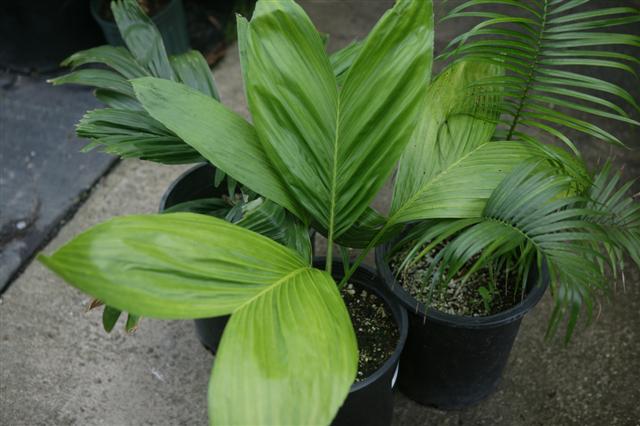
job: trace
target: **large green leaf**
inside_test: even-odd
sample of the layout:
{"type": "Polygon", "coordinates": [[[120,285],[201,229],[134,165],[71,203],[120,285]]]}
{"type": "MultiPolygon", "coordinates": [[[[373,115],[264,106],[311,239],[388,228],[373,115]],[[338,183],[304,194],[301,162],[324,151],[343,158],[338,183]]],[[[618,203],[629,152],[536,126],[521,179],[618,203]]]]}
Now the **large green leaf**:
{"type": "Polygon", "coordinates": [[[210,420],[213,425],[246,424],[274,425],[297,424],[329,424],[348,392],[355,378],[357,366],[357,347],[352,325],[335,283],[327,273],[312,268],[295,252],[263,236],[212,217],[188,213],[174,213],[161,215],[120,217],[94,227],[80,235],[50,256],[39,256],[40,260],[69,283],[108,305],[110,310],[125,310],[134,314],[130,322],[132,327],[138,315],[161,318],[197,318],[232,314],[220,345],[210,387],[210,420]]]}
{"type": "Polygon", "coordinates": [[[321,37],[303,10],[292,1],[260,2],[248,27],[246,37],[247,95],[257,133],[269,159],[293,195],[331,239],[345,232],[360,216],[388,177],[415,127],[430,74],[433,37],[433,21],[430,1],[414,1],[402,0],[384,15],[368,36],[351,66],[340,92],[321,37]]]}
{"type": "Polygon", "coordinates": [[[260,235],[212,217],[188,213],[173,213],[153,216],[128,216],[116,218],[96,226],[81,234],[50,257],[40,255],[40,260],[74,286],[113,307],[147,317],[176,319],[181,318],[201,318],[229,314],[238,306],[297,269],[307,267],[307,263],[294,252],[260,235]]]}
{"type": "Polygon", "coordinates": [[[348,314],[333,280],[325,273],[308,268],[290,276],[271,290],[260,295],[260,299],[237,308],[226,327],[217,355],[209,390],[209,410],[212,425],[329,425],[344,400],[355,377],[357,361],[355,339],[348,314]]]}
{"type": "Polygon", "coordinates": [[[291,196],[277,173],[266,157],[252,125],[236,113],[230,110],[214,99],[184,85],[161,79],[144,78],[131,81],[137,97],[149,114],[194,148],[210,162],[247,187],[286,208],[303,220],[306,216],[291,196]]]}
{"type": "Polygon", "coordinates": [[[497,66],[484,62],[472,61],[465,61],[457,63],[443,71],[428,88],[427,95],[428,105],[420,124],[420,131],[416,131],[401,157],[395,181],[392,210],[405,203],[427,181],[480,144],[490,141],[496,127],[501,99],[493,90],[488,93],[481,87],[474,87],[473,83],[501,74],[501,69],[497,66]]]}

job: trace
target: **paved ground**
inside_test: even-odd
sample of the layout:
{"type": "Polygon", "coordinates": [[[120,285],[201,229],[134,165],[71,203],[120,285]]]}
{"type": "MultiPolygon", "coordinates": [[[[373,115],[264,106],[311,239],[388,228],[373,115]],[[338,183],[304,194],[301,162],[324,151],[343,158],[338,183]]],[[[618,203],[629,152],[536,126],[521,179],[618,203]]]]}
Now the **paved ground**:
{"type": "MultiPolygon", "coordinates": [[[[120,327],[108,336],[99,327],[99,314],[83,312],[88,298],[63,283],[37,263],[32,263],[3,296],[0,313],[0,425],[197,425],[206,423],[206,387],[212,360],[198,345],[191,322],[142,320],[139,331],[128,337],[120,327]]],[[[640,425],[640,277],[637,271],[628,270],[625,290],[620,285],[610,300],[603,303],[601,312],[590,328],[581,330],[569,347],[543,342],[543,333],[550,307],[546,298],[524,321],[503,381],[498,391],[486,401],[464,411],[447,413],[419,406],[398,393],[394,425],[594,425],[640,425]]],[[[116,215],[155,211],[164,189],[185,168],[161,166],[135,161],[121,163],[97,185],[88,200],[44,251],[50,252],[86,228],[116,215]]],[[[330,46],[338,47],[365,33],[389,2],[308,2],[303,3],[321,30],[333,33],[330,46]]],[[[224,103],[246,115],[236,54],[230,54],[215,72],[224,103]]],[[[639,176],[640,160],[635,152],[612,151],[618,166],[625,164],[626,177],[639,176]]],[[[584,145],[588,158],[594,162],[609,151],[584,145]]],[[[439,45],[457,29],[445,26],[438,35],[439,45]]],[[[637,144],[637,130],[624,130],[626,136],[637,144]]],[[[379,199],[379,205],[385,205],[388,192],[379,199]]]]}
{"type": "Polygon", "coordinates": [[[0,72],[0,138],[2,145],[0,152],[0,239],[0,293],[20,267],[42,244],[72,210],[96,181],[114,163],[114,158],[97,152],[84,154],[78,151],[86,143],[75,136],[74,125],[86,110],[95,108],[99,105],[88,88],[74,87],[54,87],[44,81],[46,77],[26,77],[0,72]]]}

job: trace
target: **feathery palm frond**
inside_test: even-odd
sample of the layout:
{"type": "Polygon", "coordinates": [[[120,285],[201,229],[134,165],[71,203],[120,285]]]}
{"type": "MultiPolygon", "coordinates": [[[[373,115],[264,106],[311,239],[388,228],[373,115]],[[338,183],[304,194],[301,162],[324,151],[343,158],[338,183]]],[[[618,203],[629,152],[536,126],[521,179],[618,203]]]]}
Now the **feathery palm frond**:
{"type": "Polygon", "coordinates": [[[636,125],[640,123],[629,116],[621,104],[627,103],[636,111],[640,111],[640,107],[631,94],[614,83],[565,68],[569,66],[604,67],[628,72],[634,79],[638,78],[636,70],[640,60],[634,55],[599,49],[604,46],[640,47],[640,37],[635,34],[607,32],[612,27],[640,23],[640,10],[630,7],[614,7],[590,11],[576,9],[589,0],[549,0],[531,1],[469,0],[451,10],[444,19],[463,18],[483,18],[483,21],[451,41],[440,58],[446,59],[475,58],[499,64],[508,71],[506,75],[484,79],[476,84],[499,88],[504,97],[502,108],[503,118],[496,139],[524,139],[528,136],[522,132],[522,126],[530,126],[548,133],[564,142],[578,155],[577,150],[562,128],[574,129],[601,140],[619,145],[623,144],[616,136],[591,123],[559,110],[576,111],[636,125]],[[498,7],[511,6],[516,13],[504,13],[482,11],[474,8],[481,5],[498,7]],[[613,95],[617,102],[606,99],[601,95],[613,95]]]}
{"type": "Polygon", "coordinates": [[[610,256],[610,264],[615,278],[623,272],[625,251],[640,268],[640,204],[627,195],[633,181],[629,181],[616,190],[620,179],[620,172],[611,173],[611,167],[608,162],[595,177],[594,182],[587,194],[588,198],[587,208],[598,213],[585,219],[596,225],[594,231],[601,240],[604,251],[610,256]]]}
{"type": "Polygon", "coordinates": [[[562,318],[568,317],[566,339],[570,338],[583,305],[590,317],[594,290],[606,288],[603,272],[596,260],[602,257],[591,245],[597,237],[593,233],[594,225],[584,218],[597,216],[599,212],[588,210],[582,197],[566,197],[571,185],[571,179],[565,176],[556,176],[546,171],[540,171],[540,163],[528,163],[516,168],[498,185],[489,198],[481,215],[477,218],[431,223],[421,231],[422,237],[414,246],[404,263],[404,267],[428,253],[439,244],[446,243],[445,248],[438,253],[431,265],[429,275],[433,277],[432,285],[450,280],[463,269],[467,268],[465,278],[503,256],[517,256],[516,261],[519,282],[526,282],[530,267],[535,264],[540,271],[544,263],[548,267],[552,292],[556,303],[550,322],[549,335],[553,334],[562,318]]]}

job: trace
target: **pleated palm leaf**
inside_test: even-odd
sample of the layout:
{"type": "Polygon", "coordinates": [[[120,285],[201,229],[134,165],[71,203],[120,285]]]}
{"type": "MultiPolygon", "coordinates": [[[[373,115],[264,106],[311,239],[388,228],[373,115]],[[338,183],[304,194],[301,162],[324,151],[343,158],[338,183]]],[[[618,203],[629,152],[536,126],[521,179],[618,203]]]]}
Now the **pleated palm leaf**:
{"type": "Polygon", "coordinates": [[[599,126],[575,116],[574,111],[634,125],[640,124],[629,116],[626,110],[640,111],[637,101],[628,91],[612,82],[591,76],[581,70],[575,71],[575,66],[621,70],[637,81],[638,55],[615,52],[616,47],[621,46],[633,49],[640,47],[640,36],[632,33],[616,32],[616,27],[640,24],[640,10],[626,6],[592,9],[583,9],[590,0],[533,0],[517,1],[469,0],[452,9],[444,20],[460,18],[480,18],[482,22],[451,40],[441,58],[457,60],[475,58],[499,64],[507,70],[506,74],[478,83],[496,88],[505,96],[501,106],[502,115],[496,139],[532,139],[527,126],[539,129],[562,141],[578,156],[579,152],[566,133],[566,129],[572,129],[603,141],[619,145],[623,144],[619,138],[599,126]],[[499,8],[511,10],[502,14],[499,8]]]}

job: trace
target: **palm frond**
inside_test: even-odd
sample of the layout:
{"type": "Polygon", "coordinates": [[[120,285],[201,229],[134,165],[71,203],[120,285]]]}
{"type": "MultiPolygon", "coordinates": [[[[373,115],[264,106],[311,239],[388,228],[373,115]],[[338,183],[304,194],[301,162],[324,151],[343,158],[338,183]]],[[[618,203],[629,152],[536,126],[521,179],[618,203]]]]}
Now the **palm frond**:
{"type": "Polygon", "coordinates": [[[620,172],[611,173],[611,166],[608,162],[596,176],[592,185],[588,192],[587,208],[597,213],[586,218],[585,219],[596,225],[597,234],[605,251],[610,256],[610,263],[615,277],[623,273],[625,253],[629,255],[634,263],[640,268],[640,204],[627,194],[634,181],[630,181],[619,187],[620,172]]]}
{"type": "Polygon", "coordinates": [[[108,108],[104,108],[87,112],[77,125],[76,130],[78,136],[90,139],[92,142],[84,147],[83,151],[89,151],[99,146],[101,151],[124,158],[138,158],[166,164],[181,164],[203,162],[204,158],[194,149],[185,143],[162,124],[148,115],[145,111],[138,111],[108,108]]]}
{"type": "Polygon", "coordinates": [[[478,84],[499,87],[504,96],[502,108],[503,117],[497,139],[520,139],[522,126],[537,128],[563,141],[577,154],[577,150],[565,134],[567,127],[609,143],[624,145],[618,137],[591,123],[573,116],[575,111],[635,125],[640,123],[629,116],[622,105],[626,103],[638,112],[640,108],[632,95],[615,83],[566,69],[574,66],[616,69],[627,73],[634,79],[638,78],[637,69],[640,62],[637,56],[603,49],[617,46],[640,47],[640,37],[633,34],[611,32],[617,26],[640,23],[640,11],[632,7],[613,7],[591,11],[583,11],[579,7],[589,0],[569,1],[547,0],[533,1],[469,0],[451,10],[444,19],[465,18],[482,18],[481,22],[451,41],[440,58],[456,60],[474,58],[496,63],[507,69],[507,74],[478,82],[478,84]],[[512,13],[499,13],[476,8],[480,6],[511,8],[512,13]],[[613,95],[616,101],[605,99],[602,95],[613,95]]]}
{"type": "Polygon", "coordinates": [[[100,145],[105,152],[117,155],[123,158],[136,158],[168,164],[179,164],[205,161],[196,151],[157,121],[149,116],[135,96],[130,80],[150,76],[168,79],[183,83],[219,101],[219,94],[212,74],[206,61],[198,51],[190,51],[170,57],[166,53],[162,38],[154,23],[145,15],[136,1],[120,0],[112,4],[115,19],[127,47],[100,46],[75,53],[63,61],[61,65],[71,67],[73,72],[51,80],[51,84],[78,84],[96,88],[95,94],[98,99],[107,105],[107,109],[88,112],[77,125],[78,136],[92,140],[85,151],[100,145]],[[77,68],[89,64],[101,64],[111,69],[77,68]]]}
{"type": "Polygon", "coordinates": [[[598,212],[590,210],[579,196],[566,196],[571,187],[571,178],[564,176],[557,176],[545,170],[537,162],[522,165],[514,169],[493,191],[480,217],[462,220],[446,221],[425,224],[416,235],[422,235],[413,246],[403,264],[405,268],[440,244],[446,244],[431,263],[428,273],[432,280],[428,285],[445,283],[464,270],[464,279],[497,259],[516,256],[515,263],[518,267],[518,281],[525,283],[531,266],[535,264],[541,271],[543,263],[548,267],[552,292],[555,300],[555,309],[550,321],[549,335],[553,334],[561,321],[567,318],[566,340],[570,338],[581,310],[585,308],[590,318],[593,295],[599,289],[606,289],[606,282],[598,261],[602,256],[593,248],[593,242],[600,237],[593,234],[594,224],[584,218],[597,216],[598,212]]]}

